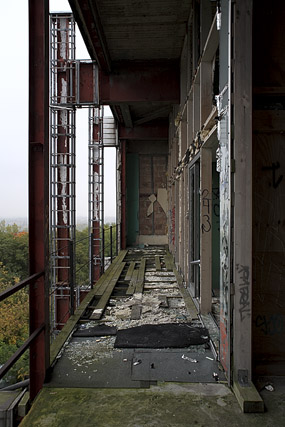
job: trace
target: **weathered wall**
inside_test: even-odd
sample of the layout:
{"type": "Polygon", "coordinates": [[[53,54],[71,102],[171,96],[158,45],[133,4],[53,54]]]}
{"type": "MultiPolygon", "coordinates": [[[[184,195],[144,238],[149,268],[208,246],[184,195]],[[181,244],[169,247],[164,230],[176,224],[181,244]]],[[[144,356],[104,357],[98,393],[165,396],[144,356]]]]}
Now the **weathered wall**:
{"type": "Polygon", "coordinates": [[[285,77],[284,73],[285,65],[285,40],[283,34],[285,14],[284,2],[280,0],[269,3],[262,0],[254,2],[253,49],[253,102],[254,106],[253,119],[253,284],[253,364],[256,374],[285,374],[285,348],[284,343],[285,321],[285,144],[284,129],[285,118],[284,109],[285,105],[284,96],[285,77]]]}
{"type": "MultiPolygon", "coordinates": [[[[127,187],[136,187],[135,191],[137,195],[138,204],[132,207],[128,206],[127,210],[128,214],[128,218],[136,218],[138,228],[135,237],[131,239],[133,244],[139,244],[143,243],[152,244],[167,244],[167,194],[166,190],[167,168],[167,143],[162,141],[155,142],[151,141],[129,141],[127,148],[127,158],[138,158],[138,163],[135,167],[138,174],[138,181],[134,180],[136,174],[132,173],[127,175],[127,187]]],[[[128,240],[129,244],[132,242],[128,240]]]]}

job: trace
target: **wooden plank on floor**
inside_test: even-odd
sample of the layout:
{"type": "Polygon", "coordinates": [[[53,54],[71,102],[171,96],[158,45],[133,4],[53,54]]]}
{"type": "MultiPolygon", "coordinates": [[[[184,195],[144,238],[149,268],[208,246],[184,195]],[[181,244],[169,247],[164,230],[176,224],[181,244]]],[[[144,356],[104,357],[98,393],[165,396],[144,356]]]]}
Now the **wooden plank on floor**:
{"type": "Polygon", "coordinates": [[[131,280],[133,272],[135,268],[135,262],[133,261],[131,261],[126,275],[125,278],[125,280],[131,280]]]}
{"type": "MultiPolygon", "coordinates": [[[[74,313],[74,315],[70,316],[67,322],[64,326],[51,345],[50,352],[50,362],[51,366],[55,362],[57,357],[64,345],[67,339],[68,339],[76,325],[80,320],[80,318],[84,313],[87,307],[90,303],[94,297],[95,292],[97,288],[95,286],[86,296],[74,313]]],[[[111,267],[112,265],[112,270],[116,264],[117,264],[118,260],[123,260],[129,250],[122,250],[105,273],[100,277],[96,284],[100,286],[104,282],[106,275],[111,267]]]]}
{"type": "Polygon", "coordinates": [[[146,258],[142,258],[141,261],[141,263],[138,272],[137,284],[136,285],[135,293],[141,293],[143,292],[144,280],[145,271],[146,265],[146,258]]]}
{"type": "Polygon", "coordinates": [[[156,271],[161,271],[161,266],[160,257],[157,255],[155,255],[155,263],[156,271]]]}
{"type": "Polygon", "coordinates": [[[117,266],[116,271],[108,285],[108,286],[105,291],[96,305],[96,307],[90,317],[90,320],[96,320],[100,319],[107,304],[110,298],[114,288],[124,268],[126,263],[124,262],[123,262],[117,266]]]}
{"type": "Polygon", "coordinates": [[[133,295],[134,292],[136,287],[138,275],[138,271],[140,270],[134,270],[131,279],[129,286],[126,292],[126,295],[133,295]]]}
{"type": "Polygon", "coordinates": [[[173,263],[173,259],[171,255],[169,254],[168,254],[164,256],[165,264],[167,271],[172,271],[173,269],[174,264],[173,263]]]}
{"type": "Polygon", "coordinates": [[[121,263],[125,256],[127,252],[127,250],[123,250],[125,251],[121,251],[119,255],[115,260],[110,266],[104,275],[100,277],[100,278],[95,285],[95,296],[102,296],[104,293],[109,284],[113,277],[119,264],[121,263]]]}

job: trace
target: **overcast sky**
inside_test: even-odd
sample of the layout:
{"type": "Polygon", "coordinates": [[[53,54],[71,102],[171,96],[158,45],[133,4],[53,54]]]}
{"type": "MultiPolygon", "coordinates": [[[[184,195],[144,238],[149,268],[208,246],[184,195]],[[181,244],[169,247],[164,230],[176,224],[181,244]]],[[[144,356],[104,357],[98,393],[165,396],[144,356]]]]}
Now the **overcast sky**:
{"type": "MultiPolygon", "coordinates": [[[[0,218],[17,217],[27,217],[28,187],[28,0],[4,1],[1,8],[2,17],[0,29],[1,51],[0,86],[0,94],[1,98],[0,105],[0,147],[1,151],[0,162],[0,218]]],[[[87,217],[88,178],[87,171],[88,119],[87,109],[77,110],[76,169],[77,188],[76,192],[77,208],[77,215],[87,217]]],[[[115,187],[115,149],[107,149],[105,153],[105,183],[109,189],[105,193],[105,216],[115,217],[116,204],[115,187]]],[[[79,32],[77,29],[76,59],[88,59],[89,57],[79,32]]],[[[50,0],[50,11],[70,11],[68,0],[50,0]]]]}

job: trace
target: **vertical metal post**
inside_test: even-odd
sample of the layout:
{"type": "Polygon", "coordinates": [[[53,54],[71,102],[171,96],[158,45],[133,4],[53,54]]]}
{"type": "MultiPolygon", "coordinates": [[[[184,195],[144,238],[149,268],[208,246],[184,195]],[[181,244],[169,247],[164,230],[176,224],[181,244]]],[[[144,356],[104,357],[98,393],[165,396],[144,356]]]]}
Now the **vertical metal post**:
{"type": "Polygon", "coordinates": [[[118,254],[118,242],[119,244],[118,239],[118,224],[116,224],[116,257],[118,254]]]}
{"type": "Polygon", "coordinates": [[[92,232],[90,235],[89,249],[90,259],[89,257],[90,263],[90,286],[92,290],[94,286],[94,270],[93,266],[94,260],[94,247],[93,243],[94,235],[92,232]]]}
{"type": "Polygon", "coordinates": [[[121,199],[122,197],[121,204],[121,243],[122,249],[126,249],[126,141],[124,140],[122,141],[121,142],[121,199]]]}
{"type": "Polygon", "coordinates": [[[49,216],[49,190],[48,181],[49,173],[48,166],[49,144],[49,91],[48,87],[49,66],[48,62],[49,52],[49,1],[39,0],[29,0],[29,271],[30,275],[45,270],[45,275],[30,286],[30,334],[44,323],[46,328],[33,342],[30,347],[30,397],[32,401],[43,385],[46,372],[49,366],[49,308],[48,285],[48,256],[49,216]]]}
{"type": "Polygon", "coordinates": [[[92,276],[93,283],[95,284],[104,270],[104,264],[102,246],[102,231],[104,226],[104,222],[103,179],[103,123],[102,108],[89,108],[89,147],[88,154],[89,170],[88,174],[89,184],[89,191],[88,202],[89,206],[88,213],[88,218],[89,234],[92,234],[93,236],[89,250],[90,258],[92,251],[92,256],[90,264],[90,281],[92,276]]]}
{"type": "Polygon", "coordinates": [[[112,226],[110,226],[110,252],[111,262],[112,264],[113,256],[113,246],[112,231],[112,226]]]}
{"type": "Polygon", "coordinates": [[[101,274],[103,274],[105,270],[105,231],[103,226],[102,231],[102,265],[101,274]]]}
{"type": "Polygon", "coordinates": [[[69,257],[70,262],[69,269],[69,276],[70,296],[70,315],[74,315],[75,303],[74,286],[75,282],[74,271],[75,271],[74,266],[74,243],[71,239],[69,242],[69,257]]]}

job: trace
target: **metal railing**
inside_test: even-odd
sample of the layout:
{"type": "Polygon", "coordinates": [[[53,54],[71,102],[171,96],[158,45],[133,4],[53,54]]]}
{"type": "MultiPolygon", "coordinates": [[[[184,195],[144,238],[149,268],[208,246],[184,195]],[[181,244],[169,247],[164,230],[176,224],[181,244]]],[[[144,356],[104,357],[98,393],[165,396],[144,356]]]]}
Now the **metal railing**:
{"type": "MultiPolygon", "coordinates": [[[[102,256],[105,264],[105,258],[110,259],[110,264],[118,253],[119,249],[118,242],[118,230],[119,224],[104,229],[102,237],[103,244],[102,247],[102,256]],[[108,233],[109,235],[109,243],[105,245],[107,238],[108,233]]],[[[2,379],[7,372],[11,369],[18,360],[29,348],[35,339],[45,330],[47,330],[46,325],[43,323],[29,335],[27,339],[16,351],[0,369],[0,379],[2,379]]],[[[83,291],[89,291],[92,287],[91,282],[87,288],[76,286],[76,275],[83,267],[92,262],[92,260],[88,258],[87,262],[75,269],[74,263],[72,263],[72,268],[69,275],[69,286],[72,291],[70,293],[70,300],[69,309],[65,317],[67,317],[73,314],[79,301],[75,299],[75,293],[76,287],[83,291]]],[[[37,273],[30,276],[26,279],[0,293],[0,302],[5,300],[17,292],[29,285],[31,285],[38,279],[44,276],[46,272],[42,271],[42,272],[37,273]]],[[[81,239],[75,241],[75,245],[87,239],[90,239],[90,235],[81,239]]],[[[105,269],[104,267],[101,273],[103,275],[105,269]]],[[[74,241],[69,243],[73,245],[74,241]]],[[[73,249],[70,253],[74,253],[73,249]]],[[[51,297],[53,290],[49,296],[51,297]]]]}
{"type": "MultiPolygon", "coordinates": [[[[0,379],[10,370],[17,361],[30,346],[31,344],[45,328],[45,324],[43,324],[36,329],[8,360],[0,369],[0,379]]],[[[42,272],[36,273],[30,276],[26,279],[15,285],[7,289],[0,294],[0,302],[5,300],[23,288],[34,283],[34,282],[45,274],[43,270],[42,272]]]]}

